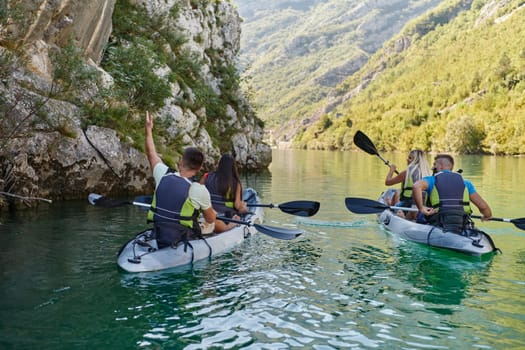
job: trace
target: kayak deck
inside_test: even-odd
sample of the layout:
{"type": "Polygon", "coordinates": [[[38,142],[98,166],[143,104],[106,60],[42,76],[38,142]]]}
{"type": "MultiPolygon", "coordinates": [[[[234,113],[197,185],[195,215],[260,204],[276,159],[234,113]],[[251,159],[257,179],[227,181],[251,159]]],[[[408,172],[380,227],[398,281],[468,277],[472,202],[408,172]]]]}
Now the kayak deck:
{"type": "MultiPolygon", "coordinates": [[[[452,250],[458,252],[469,255],[480,256],[498,251],[492,239],[487,233],[475,228],[467,229],[460,234],[457,233],[444,231],[441,227],[418,223],[408,220],[397,215],[388,208],[378,215],[378,220],[387,230],[403,239],[434,247],[452,250]]],[[[384,203],[383,197],[380,197],[379,201],[384,203]]]]}
{"type": "MultiPolygon", "coordinates": [[[[151,229],[146,230],[138,234],[123,246],[118,255],[117,263],[119,267],[128,272],[144,272],[161,270],[189,264],[221,253],[241,243],[247,238],[257,232],[254,226],[244,225],[239,225],[227,231],[217,234],[205,235],[203,239],[199,239],[191,240],[186,243],[182,242],[173,247],[166,247],[158,250],[156,239],[154,237],[151,229]]],[[[250,198],[248,205],[250,213],[244,216],[243,220],[249,223],[261,223],[264,217],[264,212],[262,207],[250,207],[250,204],[254,204],[259,202],[259,198],[253,189],[247,189],[243,197],[250,198]]]]}

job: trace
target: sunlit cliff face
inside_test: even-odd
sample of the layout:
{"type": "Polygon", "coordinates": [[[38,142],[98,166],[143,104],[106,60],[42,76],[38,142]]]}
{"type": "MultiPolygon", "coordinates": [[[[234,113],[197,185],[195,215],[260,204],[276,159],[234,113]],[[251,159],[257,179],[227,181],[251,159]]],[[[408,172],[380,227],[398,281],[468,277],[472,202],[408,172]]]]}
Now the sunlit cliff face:
{"type": "Polygon", "coordinates": [[[35,5],[35,1],[24,0],[20,1],[9,1],[8,10],[9,19],[2,34],[4,38],[1,45],[18,49],[23,47],[29,58],[29,63],[34,72],[49,76],[51,67],[48,56],[50,49],[55,46],[63,47],[70,41],[74,41],[76,45],[84,52],[85,56],[92,60],[95,64],[99,63],[102,57],[103,50],[107,43],[112,29],[112,15],[116,0],[95,0],[85,1],[81,0],[63,1],[40,1],[35,5]]]}

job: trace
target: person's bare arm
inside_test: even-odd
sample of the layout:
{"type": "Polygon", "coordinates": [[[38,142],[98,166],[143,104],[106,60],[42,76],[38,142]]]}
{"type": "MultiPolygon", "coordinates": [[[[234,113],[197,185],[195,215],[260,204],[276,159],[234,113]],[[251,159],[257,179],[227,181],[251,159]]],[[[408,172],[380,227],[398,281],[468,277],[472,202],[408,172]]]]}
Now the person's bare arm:
{"type": "Polygon", "coordinates": [[[202,185],[205,185],[206,180],[208,176],[208,173],[205,173],[202,177],[200,181],[201,186],[202,185]]]}
{"type": "Polygon", "coordinates": [[[216,211],[212,208],[214,207],[209,207],[209,208],[202,211],[203,216],[206,222],[210,223],[214,223],[216,219],[216,211]]]}
{"type": "Polygon", "coordinates": [[[427,216],[432,214],[435,212],[433,208],[431,208],[424,206],[423,199],[423,193],[428,187],[428,183],[424,180],[418,180],[413,186],[412,191],[412,195],[415,203],[417,207],[420,212],[427,216]]]}
{"type": "Polygon", "coordinates": [[[401,172],[397,176],[393,177],[393,173],[394,174],[396,170],[396,166],[395,165],[391,165],[388,173],[385,180],[385,184],[386,186],[390,186],[395,184],[405,182],[406,170],[401,172]]]}
{"type": "Polygon", "coordinates": [[[153,139],[153,117],[149,115],[149,112],[146,112],[145,127],[145,145],[146,155],[150,164],[152,172],[157,164],[161,162],[161,158],[157,154],[153,139]]]}
{"type": "Polygon", "coordinates": [[[190,186],[189,192],[189,196],[193,203],[195,207],[200,209],[206,222],[211,223],[215,222],[217,214],[212,205],[209,191],[207,190],[205,186],[195,182],[190,186]]]}
{"type": "Polygon", "coordinates": [[[477,192],[470,195],[470,201],[476,205],[482,215],[482,219],[480,220],[484,221],[488,220],[492,217],[492,213],[490,208],[486,201],[485,201],[477,192]]]}
{"type": "Polygon", "coordinates": [[[234,205],[236,210],[240,213],[243,214],[248,212],[248,209],[246,204],[247,203],[242,200],[242,187],[240,183],[238,183],[237,186],[235,197],[235,201],[234,205]]]}

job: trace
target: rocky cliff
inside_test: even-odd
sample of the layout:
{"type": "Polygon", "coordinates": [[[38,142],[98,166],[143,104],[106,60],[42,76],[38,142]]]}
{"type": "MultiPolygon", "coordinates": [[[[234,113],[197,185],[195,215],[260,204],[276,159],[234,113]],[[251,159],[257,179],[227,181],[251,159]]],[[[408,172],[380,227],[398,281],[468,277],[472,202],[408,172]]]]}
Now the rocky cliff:
{"type": "Polygon", "coordinates": [[[236,83],[236,74],[232,71],[239,48],[240,19],[232,4],[225,1],[208,2],[179,0],[158,1],[84,0],[36,1],[1,1],[0,25],[0,191],[23,196],[56,199],[84,198],[90,192],[121,194],[135,194],[153,191],[149,167],[143,151],[142,122],[146,109],[156,115],[157,147],[166,153],[165,161],[176,163],[176,157],[185,146],[196,145],[207,154],[206,167],[211,168],[222,152],[233,152],[241,168],[254,169],[267,167],[271,160],[271,150],[262,140],[262,123],[257,119],[236,83]],[[143,61],[132,61],[138,56],[137,52],[145,53],[143,61]],[[126,51],[128,56],[116,55],[126,51]]]}

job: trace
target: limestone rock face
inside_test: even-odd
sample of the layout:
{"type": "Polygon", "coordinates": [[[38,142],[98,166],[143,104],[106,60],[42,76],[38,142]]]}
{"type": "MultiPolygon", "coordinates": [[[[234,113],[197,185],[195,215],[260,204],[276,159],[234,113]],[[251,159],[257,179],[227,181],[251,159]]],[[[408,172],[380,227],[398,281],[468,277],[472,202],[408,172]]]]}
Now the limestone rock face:
{"type": "MultiPolygon", "coordinates": [[[[84,198],[90,192],[134,195],[153,192],[151,173],[146,157],[130,139],[115,130],[87,124],[82,103],[95,96],[97,91],[81,91],[81,96],[53,96],[49,93],[54,87],[51,53],[60,50],[72,42],[80,49],[86,64],[101,73],[104,88],[110,88],[116,80],[99,66],[112,33],[112,20],[117,0],[8,0],[8,17],[0,23],[0,190],[25,196],[65,199],[84,198]],[[6,62],[7,54],[19,55],[15,65],[6,62]]],[[[258,169],[267,167],[271,161],[271,150],[262,140],[264,131],[240,91],[234,99],[241,102],[226,106],[224,116],[215,121],[212,128],[206,109],[193,105],[197,92],[176,82],[170,82],[171,97],[165,99],[164,104],[156,113],[156,118],[167,123],[167,136],[180,141],[182,147],[196,146],[202,149],[206,156],[205,169],[213,168],[224,149],[224,141],[229,144],[241,168],[258,169]]],[[[131,4],[139,5],[156,18],[164,16],[164,22],[168,29],[185,38],[181,51],[188,52],[200,62],[200,78],[218,96],[223,95],[221,69],[234,65],[239,50],[241,20],[234,5],[228,1],[214,1],[196,6],[191,1],[169,0],[129,0],[131,4]]],[[[172,72],[168,66],[162,66],[153,73],[160,77],[168,77],[172,72]]],[[[140,114],[128,118],[144,118],[140,114]]]]}
{"type": "Polygon", "coordinates": [[[95,126],[90,126],[84,131],[77,126],[72,126],[71,132],[72,136],[65,136],[57,131],[43,129],[33,133],[28,137],[18,137],[11,140],[9,149],[10,153],[4,153],[0,159],[2,170],[0,174],[5,181],[4,186],[9,192],[28,197],[39,197],[62,200],[66,199],[85,198],[86,192],[110,193],[121,194],[150,193],[153,188],[150,173],[149,164],[144,154],[133,148],[122,143],[114,130],[95,126]]]}
{"type": "Polygon", "coordinates": [[[50,48],[54,46],[63,46],[70,40],[75,40],[83,50],[86,56],[98,64],[102,57],[102,51],[106,45],[112,29],[112,15],[116,0],[95,0],[85,1],[81,0],[57,1],[50,1],[44,0],[36,1],[22,0],[12,4],[13,10],[25,13],[23,23],[7,26],[1,34],[5,36],[19,48],[23,47],[29,55],[33,69],[44,75],[49,76],[49,68],[48,53],[50,48]]]}
{"type": "MultiPolygon", "coordinates": [[[[186,40],[182,47],[182,51],[190,52],[198,59],[206,63],[201,66],[201,76],[206,83],[217,95],[221,95],[220,86],[222,78],[213,74],[213,65],[225,66],[234,64],[240,48],[241,18],[233,5],[227,1],[211,2],[203,8],[197,8],[191,5],[173,1],[158,1],[136,0],[132,2],[143,7],[152,15],[163,18],[167,26],[184,36],[186,40]],[[211,57],[209,51],[214,52],[221,51],[220,57],[211,57]],[[173,6],[177,7],[177,15],[173,16],[173,6]]],[[[185,145],[200,147],[206,156],[205,168],[210,169],[216,164],[221,152],[204,126],[208,123],[206,110],[202,109],[197,111],[182,107],[178,102],[185,95],[189,95],[191,100],[195,98],[194,93],[191,89],[182,90],[177,84],[172,84],[171,88],[174,93],[172,98],[166,99],[164,106],[157,113],[157,117],[171,125],[169,129],[170,134],[180,137],[185,145]]],[[[253,122],[254,117],[250,107],[244,104],[248,116],[240,117],[231,105],[226,105],[226,112],[222,119],[215,121],[215,127],[220,135],[227,134],[231,135],[232,149],[228,151],[234,153],[240,167],[250,170],[268,167],[271,161],[271,149],[262,142],[263,136],[263,129],[253,122]]],[[[161,75],[169,75],[172,70],[168,67],[163,67],[161,75]]],[[[242,100],[243,96],[239,94],[237,99],[242,100]]]]}

